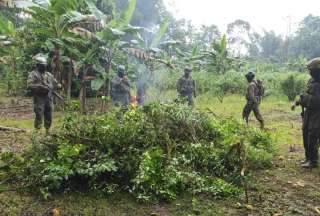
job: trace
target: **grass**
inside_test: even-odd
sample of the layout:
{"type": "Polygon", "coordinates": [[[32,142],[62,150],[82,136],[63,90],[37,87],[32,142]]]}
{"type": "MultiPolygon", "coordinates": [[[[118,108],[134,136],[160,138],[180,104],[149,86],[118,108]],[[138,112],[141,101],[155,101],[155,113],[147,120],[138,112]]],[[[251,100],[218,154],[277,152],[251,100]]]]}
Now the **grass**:
{"type": "MultiPolygon", "coordinates": [[[[317,215],[315,208],[320,206],[320,173],[319,169],[308,171],[300,169],[298,162],[303,156],[301,132],[301,121],[299,110],[294,112],[290,111],[290,104],[284,97],[271,97],[264,100],[261,106],[261,111],[266,121],[266,127],[276,139],[278,151],[274,161],[274,166],[268,170],[257,171],[253,174],[254,180],[250,183],[249,190],[250,206],[245,206],[244,197],[232,198],[225,200],[217,200],[212,197],[201,196],[195,197],[189,194],[184,195],[173,203],[162,203],[158,205],[149,205],[138,203],[129,195],[117,194],[107,197],[96,194],[84,194],[72,192],[54,195],[51,199],[46,201],[29,193],[10,191],[0,193],[0,215],[45,215],[56,209],[63,215],[108,215],[112,216],[123,215],[238,215],[294,215],[317,215]]],[[[201,95],[196,100],[196,108],[205,110],[209,107],[217,116],[241,118],[241,114],[245,101],[243,97],[237,96],[227,96],[222,104],[211,95],[201,95]]],[[[31,129],[33,124],[33,119],[19,120],[11,120],[0,121],[2,125],[15,126],[31,129]]],[[[173,99],[174,92],[168,92],[166,97],[158,98],[160,100],[173,99]]],[[[258,122],[251,116],[250,127],[258,127],[258,122]]],[[[30,134],[26,134],[28,139],[17,139],[16,142],[28,142],[30,134]]],[[[57,118],[54,125],[58,124],[57,118]]]]}
{"type": "Polygon", "coordinates": [[[33,128],[33,119],[1,119],[1,124],[2,126],[15,127],[25,129],[29,129],[29,130],[33,128]]]}

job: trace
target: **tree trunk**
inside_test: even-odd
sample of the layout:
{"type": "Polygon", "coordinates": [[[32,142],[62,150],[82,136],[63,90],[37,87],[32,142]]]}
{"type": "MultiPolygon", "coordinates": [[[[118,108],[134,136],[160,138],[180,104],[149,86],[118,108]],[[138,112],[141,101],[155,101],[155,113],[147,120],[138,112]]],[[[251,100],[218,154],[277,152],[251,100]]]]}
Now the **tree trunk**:
{"type": "Polygon", "coordinates": [[[110,77],[109,79],[110,72],[112,68],[112,56],[113,58],[112,54],[113,55],[111,50],[109,50],[108,53],[107,57],[108,61],[108,62],[107,66],[106,71],[108,78],[106,79],[105,88],[105,96],[110,96],[110,77]]]}
{"type": "Polygon", "coordinates": [[[79,111],[83,114],[86,114],[86,86],[84,81],[82,81],[81,86],[79,97],[81,106],[80,108],[81,110],[79,111]]]}
{"type": "Polygon", "coordinates": [[[67,92],[67,96],[70,100],[71,97],[72,83],[73,72],[71,71],[69,71],[68,76],[68,81],[67,90],[66,94],[67,92]]]}
{"type": "MultiPolygon", "coordinates": [[[[54,54],[51,65],[52,67],[52,71],[55,78],[59,83],[62,83],[62,65],[60,59],[60,54],[59,47],[57,46],[55,46],[54,54]]],[[[64,85],[63,87],[65,87],[64,85]]]]}
{"type": "Polygon", "coordinates": [[[81,82],[81,87],[79,97],[81,106],[80,109],[82,110],[80,110],[82,114],[86,114],[86,83],[85,79],[87,72],[89,68],[89,67],[87,64],[84,68],[84,71],[81,82]]]}
{"type": "Polygon", "coordinates": [[[72,80],[74,72],[74,69],[73,62],[74,61],[70,60],[68,71],[68,79],[66,89],[66,93],[68,98],[70,99],[71,97],[72,84],[72,80]]]}

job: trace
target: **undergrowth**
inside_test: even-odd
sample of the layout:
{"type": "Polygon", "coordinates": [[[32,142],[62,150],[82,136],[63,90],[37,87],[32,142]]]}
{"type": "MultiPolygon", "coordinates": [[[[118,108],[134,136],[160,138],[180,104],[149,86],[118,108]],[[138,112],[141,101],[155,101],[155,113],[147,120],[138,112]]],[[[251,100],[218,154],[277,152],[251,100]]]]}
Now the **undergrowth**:
{"type": "Polygon", "coordinates": [[[271,161],[274,151],[273,141],[269,133],[249,128],[233,119],[221,119],[212,114],[198,111],[185,106],[157,104],[150,104],[144,107],[132,108],[126,111],[120,110],[115,110],[103,115],[82,116],[72,113],[66,114],[60,129],[56,134],[46,138],[34,137],[32,146],[21,154],[6,152],[1,154],[0,168],[1,176],[8,181],[17,182],[23,186],[40,192],[43,196],[48,197],[53,192],[59,192],[71,190],[90,191],[97,191],[104,194],[109,194],[119,191],[126,191],[132,194],[139,200],[147,202],[171,201],[177,198],[181,193],[205,194],[220,198],[239,195],[243,192],[244,173],[248,173],[251,169],[265,168],[271,165],[271,161]]]}

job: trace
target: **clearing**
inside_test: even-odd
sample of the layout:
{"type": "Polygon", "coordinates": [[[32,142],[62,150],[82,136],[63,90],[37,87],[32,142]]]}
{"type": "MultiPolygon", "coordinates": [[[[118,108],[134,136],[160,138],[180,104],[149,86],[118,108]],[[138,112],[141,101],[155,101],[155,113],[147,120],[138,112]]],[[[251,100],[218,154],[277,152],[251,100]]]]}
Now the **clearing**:
{"type": "MultiPolygon", "coordinates": [[[[44,200],[38,196],[28,193],[15,191],[8,185],[3,184],[0,188],[0,215],[112,215],[158,215],[162,216],[171,215],[264,215],[283,216],[302,215],[306,216],[315,215],[320,215],[320,169],[304,170],[299,167],[299,161],[303,159],[304,151],[302,147],[301,129],[301,122],[299,111],[291,112],[289,103],[283,98],[268,98],[263,103],[261,108],[266,120],[266,126],[277,139],[278,153],[275,158],[271,169],[253,173],[255,181],[250,185],[249,196],[250,204],[246,206],[244,197],[221,200],[217,200],[211,197],[200,197],[184,196],[171,203],[163,203],[156,205],[149,205],[138,203],[128,195],[118,194],[107,197],[101,197],[94,194],[85,194],[74,192],[57,194],[50,200],[44,200]]],[[[2,114],[0,121],[3,126],[14,126],[27,129],[27,133],[16,133],[0,132],[0,151],[8,150],[19,151],[29,144],[32,134],[33,116],[31,108],[28,112],[23,112],[19,115],[2,114]]],[[[202,109],[209,108],[218,115],[226,117],[231,116],[240,117],[244,99],[238,96],[230,96],[225,99],[224,104],[215,99],[209,101],[207,95],[197,98],[197,108],[202,109]]],[[[251,126],[259,126],[252,116],[251,126]]],[[[55,125],[60,124],[57,119],[55,125]]]]}

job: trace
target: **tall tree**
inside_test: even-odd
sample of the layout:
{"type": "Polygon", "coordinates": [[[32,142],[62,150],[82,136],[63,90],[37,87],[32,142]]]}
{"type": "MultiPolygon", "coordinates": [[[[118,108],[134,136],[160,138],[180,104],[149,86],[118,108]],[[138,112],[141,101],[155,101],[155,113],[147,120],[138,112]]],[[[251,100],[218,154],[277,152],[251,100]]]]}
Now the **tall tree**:
{"type": "Polygon", "coordinates": [[[218,27],[215,25],[205,26],[207,25],[202,25],[199,30],[196,37],[196,41],[205,48],[205,47],[209,47],[212,43],[213,41],[218,40],[221,38],[221,34],[218,27]]]}
{"type": "Polygon", "coordinates": [[[229,43],[231,47],[230,47],[235,55],[241,55],[247,53],[247,48],[250,37],[251,26],[249,22],[242,20],[239,19],[227,25],[227,31],[229,43]]]}
{"type": "Polygon", "coordinates": [[[261,53],[262,57],[267,58],[274,58],[278,55],[279,49],[280,49],[283,42],[283,41],[281,37],[282,36],[276,35],[274,31],[264,31],[264,34],[261,39],[260,43],[261,49],[261,53]]]}
{"type": "Polygon", "coordinates": [[[296,33],[296,35],[293,39],[291,43],[290,50],[292,55],[296,57],[302,54],[303,55],[309,58],[312,58],[320,56],[320,42],[319,44],[320,38],[320,16],[308,15],[300,24],[300,26],[296,33]]]}

